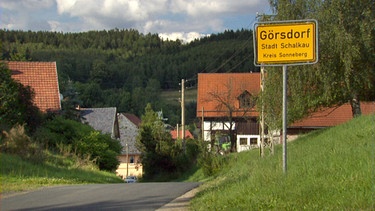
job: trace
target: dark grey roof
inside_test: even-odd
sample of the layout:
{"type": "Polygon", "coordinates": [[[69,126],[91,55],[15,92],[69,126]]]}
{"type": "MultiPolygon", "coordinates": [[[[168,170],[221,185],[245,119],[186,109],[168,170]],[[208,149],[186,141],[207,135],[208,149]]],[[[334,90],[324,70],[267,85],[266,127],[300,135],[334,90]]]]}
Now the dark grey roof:
{"type": "Polygon", "coordinates": [[[136,123],[140,122],[140,119],[136,116],[132,114],[126,114],[120,113],[118,116],[118,120],[120,136],[120,143],[122,144],[123,148],[123,153],[126,153],[126,144],[128,145],[128,149],[130,154],[141,154],[141,152],[137,149],[136,145],[138,132],[139,130],[138,125],[134,124],[134,120],[137,120],[136,123]]]}
{"type": "Polygon", "coordinates": [[[141,119],[135,115],[133,114],[127,113],[122,114],[128,119],[135,125],[138,127],[139,127],[141,123],[141,119]]]}
{"type": "Polygon", "coordinates": [[[114,129],[116,117],[117,110],[116,107],[110,107],[106,108],[80,108],[81,121],[88,124],[96,130],[100,131],[105,134],[110,134],[113,138],[114,136],[114,129]]]}

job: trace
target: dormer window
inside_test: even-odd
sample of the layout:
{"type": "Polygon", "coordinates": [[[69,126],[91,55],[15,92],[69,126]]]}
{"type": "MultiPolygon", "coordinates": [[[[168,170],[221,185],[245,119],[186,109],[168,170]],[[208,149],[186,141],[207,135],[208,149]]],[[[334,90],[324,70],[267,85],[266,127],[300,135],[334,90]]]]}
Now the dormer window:
{"type": "Polygon", "coordinates": [[[242,108],[251,108],[255,106],[255,100],[253,99],[251,94],[246,90],[237,98],[239,101],[239,107],[242,108]]]}

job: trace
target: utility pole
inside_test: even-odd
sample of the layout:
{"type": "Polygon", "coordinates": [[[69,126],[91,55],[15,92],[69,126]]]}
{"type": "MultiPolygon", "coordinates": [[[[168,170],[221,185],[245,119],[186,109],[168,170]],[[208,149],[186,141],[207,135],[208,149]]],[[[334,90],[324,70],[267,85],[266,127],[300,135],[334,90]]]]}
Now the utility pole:
{"type": "Polygon", "coordinates": [[[179,135],[179,124],[177,124],[177,140],[178,140],[180,136],[179,135]]]}
{"type": "Polygon", "coordinates": [[[201,122],[202,122],[201,126],[202,136],[202,141],[205,141],[204,130],[204,107],[202,107],[202,117],[201,122]]]}
{"type": "Polygon", "coordinates": [[[185,133],[185,81],[183,78],[181,81],[181,124],[182,136],[183,150],[186,155],[185,133]]]}
{"type": "Polygon", "coordinates": [[[127,142],[126,145],[126,160],[127,164],[126,173],[126,177],[128,177],[129,173],[129,147],[127,142]]]}

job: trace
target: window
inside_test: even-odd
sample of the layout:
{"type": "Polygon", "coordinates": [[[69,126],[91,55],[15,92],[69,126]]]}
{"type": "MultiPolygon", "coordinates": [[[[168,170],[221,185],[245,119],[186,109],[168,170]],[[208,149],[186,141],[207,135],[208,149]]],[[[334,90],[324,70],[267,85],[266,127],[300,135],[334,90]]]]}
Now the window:
{"type": "Polygon", "coordinates": [[[130,163],[134,163],[134,156],[130,156],[130,163]]]}
{"type": "Polygon", "coordinates": [[[240,138],[240,145],[247,145],[247,138],[240,138]]]}
{"type": "Polygon", "coordinates": [[[259,139],[255,138],[250,138],[250,145],[257,145],[257,140],[259,139]]]}
{"type": "Polygon", "coordinates": [[[251,108],[255,106],[255,99],[254,101],[250,93],[246,90],[238,97],[239,103],[239,107],[242,108],[251,108]]]}

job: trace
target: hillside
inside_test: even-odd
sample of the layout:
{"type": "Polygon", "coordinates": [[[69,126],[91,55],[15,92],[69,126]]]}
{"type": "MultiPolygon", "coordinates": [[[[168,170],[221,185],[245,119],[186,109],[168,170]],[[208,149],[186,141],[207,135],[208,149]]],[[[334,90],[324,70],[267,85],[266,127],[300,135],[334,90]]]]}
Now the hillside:
{"type": "Polygon", "coordinates": [[[49,154],[47,160],[42,163],[38,163],[25,160],[16,155],[12,155],[5,153],[0,153],[1,166],[0,177],[1,184],[0,191],[1,194],[8,194],[16,192],[31,190],[37,189],[41,187],[45,187],[57,185],[77,184],[110,183],[123,183],[123,180],[114,173],[103,171],[99,171],[94,165],[87,165],[83,162],[79,164],[75,159],[64,156],[49,154]]]}
{"type": "MultiPolygon", "coordinates": [[[[165,100],[168,104],[180,105],[181,93],[178,89],[178,91],[174,91],[168,90],[170,91],[163,91],[161,94],[161,98],[165,100]]],[[[186,89],[185,92],[185,102],[188,103],[196,103],[197,97],[197,89],[186,89]]]]}
{"type": "Polygon", "coordinates": [[[332,128],[311,133],[300,138],[293,142],[288,144],[288,171],[286,176],[282,170],[282,148],[277,146],[275,155],[260,158],[257,150],[236,154],[232,154],[218,176],[203,185],[191,204],[191,210],[374,210],[375,206],[374,190],[375,184],[375,163],[374,159],[375,143],[375,115],[357,118],[345,124],[332,128]]]}
{"type": "MultiPolygon", "coordinates": [[[[129,112],[141,116],[147,103],[152,103],[154,110],[163,110],[170,121],[168,123],[174,125],[178,123],[179,109],[178,101],[171,106],[168,101],[164,102],[160,95],[162,91],[170,90],[179,91],[181,79],[188,79],[187,87],[196,87],[198,73],[205,72],[247,72],[259,70],[253,64],[253,53],[252,30],[226,31],[185,44],[180,41],[163,40],[156,34],[143,34],[133,29],[115,29],[107,31],[93,31],[76,33],[17,31],[0,30],[0,40],[2,44],[1,60],[54,61],[57,66],[60,92],[67,98],[74,99],[83,107],[117,107],[119,112],[129,112]]],[[[188,118],[193,119],[196,111],[187,113],[188,118]]]]}

